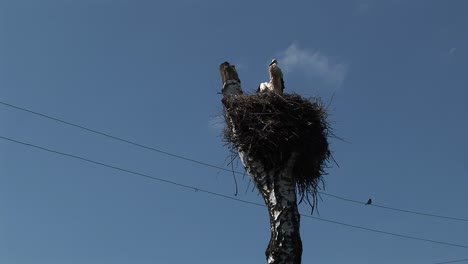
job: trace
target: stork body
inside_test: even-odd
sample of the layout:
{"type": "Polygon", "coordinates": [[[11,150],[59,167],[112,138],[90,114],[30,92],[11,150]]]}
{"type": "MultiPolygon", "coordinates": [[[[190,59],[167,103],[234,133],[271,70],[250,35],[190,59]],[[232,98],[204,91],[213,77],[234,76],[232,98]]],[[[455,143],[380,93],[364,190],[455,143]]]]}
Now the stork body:
{"type": "Polygon", "coordinates": [[[271,85],[271,90],[278,93],[283,93],[284,88],[284,84],[283,75],[282,71],[277,64],[277,63],[276,59],[273,59],[269,66],[270,81],[271,85]]]}
{"type": "Polygon", "coordinates": [[[284,89],[284,85],[283,74],[280,68],[278,67],[277,62],[274,58],[269,66],[269,71],[270,81],[268,82],[264,82],[260,84],[257,90],[257,93],[268,92],[275,92],[281,94],[282,94],[284,89]]]}

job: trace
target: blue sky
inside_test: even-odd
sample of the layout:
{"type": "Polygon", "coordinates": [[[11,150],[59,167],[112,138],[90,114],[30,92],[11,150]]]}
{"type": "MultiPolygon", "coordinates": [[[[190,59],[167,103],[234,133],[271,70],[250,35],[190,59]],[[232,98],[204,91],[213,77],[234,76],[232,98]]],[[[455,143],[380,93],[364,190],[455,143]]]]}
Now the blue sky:
{"type": "MultiPolygon", "coordinates": [[[[286,90],[308,96],[319,96],[330,103],[329,117],[337,135],[345,140],[332,140],[331,148],[340,167],[334,166],[326,178],[326,192],[361,201],[372,198],[376,204],[467,219],[468,183],[468,110],[467,73],[468,64],[467,1],[365,1],[240,1],[236,2],[216,1],[42,0],[0,0],[0,101],[23,107],[180,155],[227,168],[228,151],[223,144],[218,116],[222,111],[218,65],[226,60],[237,65],[244,91],[253,91],[268,78],[267,67],[272,58],[277,58],[285,74],[286,90]]],[[[54,263],[265,263],[264,251],[270,237],[267,210],[227,200],[0,140],[0,262],[13,264],[54,263]]],[[[235,191],[232,174],[135,147],[0,105],[0,135],[161,178],[232,196],[235,191]]],[[[304,248],[303,263],[391,263],[426,264],[468,258],[468,249],[398,238],[302,217],[301,229],[304,248]]],[[[411,215],[345,202],[324,195],[319,208],[321,218],[417,237],[468,245],[468,223],[411,215]]],[[[239,199],[262,202],[256,192],[247,191],[249,179],[238,176],[239,199]]],[[[310,213],[309,208],[301,205],[302,214],[310,213]]]]}

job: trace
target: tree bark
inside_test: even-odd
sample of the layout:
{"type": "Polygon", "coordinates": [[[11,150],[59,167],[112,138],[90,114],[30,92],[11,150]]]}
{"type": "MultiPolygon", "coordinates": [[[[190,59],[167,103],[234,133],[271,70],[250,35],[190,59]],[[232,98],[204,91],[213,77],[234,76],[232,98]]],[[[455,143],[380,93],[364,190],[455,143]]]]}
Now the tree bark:
{"type": "Polygon", "coordinates": [[[300,264],[302,253],[302,243],[300,235],[300,217],[297,206],[296,189],[296,185],[292,173],[293,166],[296,159],[296,154],[292,153],[286,166],[278,170],[266,171],[261,163],[252,159],[245,153],[240,150],[239,155],[244,165],[254,181],[264,200],[269,212],[271,236],[269,244],[265,252],[268,264],[300,264]]]}

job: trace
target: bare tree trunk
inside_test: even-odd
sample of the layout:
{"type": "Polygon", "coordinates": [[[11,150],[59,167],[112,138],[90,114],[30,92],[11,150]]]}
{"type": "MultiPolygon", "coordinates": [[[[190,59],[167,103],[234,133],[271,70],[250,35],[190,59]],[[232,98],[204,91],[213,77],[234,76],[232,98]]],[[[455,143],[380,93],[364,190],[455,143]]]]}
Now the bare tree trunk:
{"type": "Polygon", "coordinates": [[[240,151],[239,154],[244,165],[254,181],[262,196],[269,211],[270,221],[271,238],[268,246],[265,252],[268,264],[301,264],[302,242],[300,236],[300,217],[297,206],[296,193],[296,185],[292,173],[294,163],[297,156],[293,153],[289,159],[287,166],[278,170],[265,171],[263,166],[260,162],[253,160],[246,154],[240,151]]]}
{"type": "MultiPolygon", "coordinates": [[[[300,217],[297,206],[296,193],[296,184],[293,175],[293,168],[297,157],[296,153],[291,153],[288,161],[285,166],[268,171],[265,171],[265,167],[261,162],[251,157],[247,151],[237,149],[242,162],[262,195],[269,212],[270,220],[271,238],[265,253],[268,264],[301,264],[302,244],[300,236],[300,217]]],[[[240,83],[235,67],[227,62],[220,65],[220,72],[223,83],[223,90],[224,100],[231,96],[237,96],[242,94],[240,83]]],[[[231,119],[227,116],[227,122],[231,122],[234,134],[236,132],[236,128],[231,119]]]]}

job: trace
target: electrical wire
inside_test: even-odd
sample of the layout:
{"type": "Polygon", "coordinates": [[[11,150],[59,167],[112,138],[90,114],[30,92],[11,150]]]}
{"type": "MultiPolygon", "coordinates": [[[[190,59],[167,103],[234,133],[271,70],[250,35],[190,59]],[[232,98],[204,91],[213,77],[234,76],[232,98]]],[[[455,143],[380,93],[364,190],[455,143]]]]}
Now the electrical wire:
{"type": "MultiPolygon", "coordinates": [[[[232,170],[197,160],[161,150],[160,149],[145,145],[129,140],[119,137],[103,132],[80,125],[58,118],[31,110],[11,104],[1,101],[0,100],[0,104],[19,110],[45,118],[68,125],[77,128],[96,134],[116,140],[122,142],[145,149],[176,158],[184,160],[201,165],[237,174],[244,175],[245,173],[232,170]]],[[[389,210],[418,215],[446,219],[450,220],[468,222],[468,219],[446,216],[401,209],[376,204],[372,203],[371,206],[389,210]]],[[[365,203],[360,201],[350,199],[327,193],[323,192],[318,193],[331,197],[339,199],[344,201],[356,203],[360,204],[365,205],[365,203]]]]}
{"type": "Polygon", "coordinates": [[[459,221],[468,222],[468,219],[459,218],[446,216],[438,215],[407,210],[395,208],[393,207],[384,206],[372,203],[373,204],[367,204],[364,202],[346,198],[323,192],[320,192],[321,195],[329,196],[338,199],[350,202],[361,204],[363,205],[376,207],[390,210],[407,213],[431,217],[446,219],[459,221]]]}
{"type": "Polygon", "coordinates": [[[179,183],[161,178],[129,170],[115,166],[96,161],[78,156],[50,149],[36,145],[20,141],[5,137],[1,136],[0,135],[0,139],[8,140],[9,141],[38,149],[60,155],[80,160],[109,168],[120,171],[139,176],[166,183],[184,188],[193,190],[198,192],[198,191],[210,194],[216,196],[237,201],[254,205],[262,205],[257,203],[247,201],[229,196],[209,191],[192,186],[179,183]]]}
{"type": "Polygon", "coordinates": [[[457,247],[468,248],[468,246],[451,243],[438,241],[434,240],[416,237],[389,232],[370,228],[339,222],[316,217],[308,215],[301,214],[301,216],[309,218],[311,218],[322,221],[335,224],[354,228],[383,234],[409,239],[422,241],[440,244],[452,246],[457,247]]]}
{"type": "Polygon", "coordinates": [[[432,263],[435,264],[445,264],[454,263],[468,261],[468,258],[464,259],[462,259],[450,261],[442,262],[432,263]]]}
{"type": "MultiPolygon", "coordinates": [[[[120,171],[139,176],[162,182],[188,189],[205,193],[218,197],[257,206],[266,207],[266,205],[237,198],[215,192],[210,191],[184,184],[179,183],[150,175],[137,172],[112,165],[96,161],[75,155],[62,152],[25,142],[6,137],[0,135],[0,139],[8,141],[44,151],[76,159],[120,171]]],[[[464,245],[428,239],[410,236],[364,227],[321,218],[303,214],[300,214],[301,216],[325,222],[334,224],[377,233],[398,237],[414,240],[427,242],[449,246],[468,249],[468,246],[464,245]]]]}
{"type": "Polygon", "coordinates": [[[96,134],[110,138],[119,141],[136,146],[142,148],[160,153],[169,156],[195,163],[205,166],[223,170],[231,172],[231,170],[200,161],[175,154],[168,152],[155,148],[134,142],[134,141],[129,140],[106,133],[102,132],[83,126],[76,124],[54,117],[24,108],[20,107],[0,101],[0,104],[19,110],[23,111],[39,116],[58,122],[74,127],[96,134]]]}

